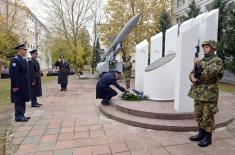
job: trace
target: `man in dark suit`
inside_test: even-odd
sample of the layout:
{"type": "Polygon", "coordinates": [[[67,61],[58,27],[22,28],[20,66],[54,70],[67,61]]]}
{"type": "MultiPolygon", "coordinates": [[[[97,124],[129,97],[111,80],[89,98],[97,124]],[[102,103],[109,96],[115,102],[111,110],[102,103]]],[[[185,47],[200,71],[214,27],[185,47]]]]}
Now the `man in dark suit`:
{"type": "Polygon", "coordinates": [[[102,76],[97,83],[96,88],[96,98],[103,99],[101,102],[103,105],[109,105],[110,103],[111,98],[117,95],[117,92],[110,87],[110,85],[114,85],[116,87],[121,91],[123,92],[128,91],[117,83],[117,78],[118,80],[121,76],[121,71],[115,70],[109,72],[102,75],[102,76]]]}
{"type": "Polygon", "coordinates": [[[31,56],[32,56],[30,61],[28,62],[29,72],[30,79],[31,93],[31,106],[34,107],[39,107],[42,105],[37,102],[37,97],[38,97],[42,96],[41,79],[41,75],[40,66],[38,60],[37,61],[38,56],[38,52],[35,48],[34,50],[30,51],[31,56]]]}
{"type": "Polygon", "coordinates": [[[26,117],[24,116],[26,108],[26,101],[27,103],[30,99],[29,82],[29,75],[27,61],[25,58],[27,49],[26,50],[25,44],[19,44],[19,45],[15,47],[15,49],[17,52],[17,56],[12,59],[10,65],[10,69],[11,89],[11,102],[14,103],[15,107],[15,121],[18,122],[25,122],[29,120],[30,118],[31,117],[26,117]]]}
{"type": "Polygon", "coordinates": [[[62,85],[61,86],[61,91],[65,91],[67,90],[68,78],[68,77],[70,70],[69,64],[65,61],[64,56],[62,56],[61,55],[60,60],[59,60],[55,63],[56,64],[54,65],[59,67],[58,78],[58,84],[62,85]]]}

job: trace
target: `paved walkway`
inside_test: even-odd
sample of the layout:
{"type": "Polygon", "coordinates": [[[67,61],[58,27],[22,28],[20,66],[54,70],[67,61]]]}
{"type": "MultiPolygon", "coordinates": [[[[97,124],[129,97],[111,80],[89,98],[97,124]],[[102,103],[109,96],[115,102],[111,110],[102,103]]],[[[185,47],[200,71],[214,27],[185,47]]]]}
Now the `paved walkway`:
{"type": "MultiPolygon", "coordinates": [[[[70,81],[67,92],[59,92],[59,86],[54,82],[47,84],[44,88],[44,96],[40,99],[40,103],[44,103],[42,107],[35,109],[28,107],[27,112],[32,118],[28,123],[13,123],[14,127],[14,134],[13,139],[15,155],[97,155],[101,154],[112,155],[178,155],[191,154],[204,155],[208,154],[213,155],[219,155],[223,154],[230,155],[235,155],[235,123],[231,124],[226,130],[216,131],[214,138],[213,145],[207,148],[199,148],[196,143],[193,143],[188,140],[188,136],[194,133],[180,132],[175,132],[157,131],[135,127],[120,123],[110,119],[108,119],[99,112],[98,107],[98,102],[95,98],[95,80],[79,80],[74,76],[70,77],[70,81]]],[[[228,99],[230,97],[235,98],[234,96],[228,95],[228,99]]]]}

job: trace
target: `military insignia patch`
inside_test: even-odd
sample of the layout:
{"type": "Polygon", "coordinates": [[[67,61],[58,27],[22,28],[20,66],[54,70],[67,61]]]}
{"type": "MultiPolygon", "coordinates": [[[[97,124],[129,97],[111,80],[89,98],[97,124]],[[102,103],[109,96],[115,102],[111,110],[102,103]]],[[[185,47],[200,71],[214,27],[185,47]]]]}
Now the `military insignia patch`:
{"type": "Polygon", "coordinates": [[[12,66],[15,67],[16,65],[16,63],[12,63],[12,66]]]}

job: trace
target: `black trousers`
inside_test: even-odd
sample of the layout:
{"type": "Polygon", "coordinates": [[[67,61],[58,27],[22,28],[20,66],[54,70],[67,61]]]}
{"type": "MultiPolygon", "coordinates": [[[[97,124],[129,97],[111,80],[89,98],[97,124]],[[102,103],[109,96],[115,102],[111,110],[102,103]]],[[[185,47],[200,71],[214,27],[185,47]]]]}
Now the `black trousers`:
{"type": "Polygon", "coordinates": [[[61,89],[67,89],[67,84],[61,84],[61,89]]]}
{"type": "Polygon", "coordinates": [[[34,106],[37,102],[37,97],[31,97],[31,105],[34,106]]]}
{"type": "Polygon", "coordinates": [[[13,104],[15,105],[15,117],[18,118],[24,117],[25,112],[26,108],[26,103],[24,102],[21,102],[13,104]]]}

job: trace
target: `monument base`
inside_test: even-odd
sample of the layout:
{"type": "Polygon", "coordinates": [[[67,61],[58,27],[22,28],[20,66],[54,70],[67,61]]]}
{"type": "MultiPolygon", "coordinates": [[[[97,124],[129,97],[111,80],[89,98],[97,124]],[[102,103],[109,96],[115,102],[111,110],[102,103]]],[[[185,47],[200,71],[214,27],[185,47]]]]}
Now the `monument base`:
{"type": "MultiPolygon", "coordinates": [[[[150,129],[170,131],[197,131],[197,124],[193,117],[193,113],[179,113],[174,110],[174,106],[172,101],[162,103],[158,101],[141,101],[137,102],[127,101],[122,100],[119,98],[114,98],[112,101],[112,105],[108,106],[100,105],[100,111],[104,113],[108,117],[117,121],[131,125],[150,129]]],[[[219,111],[215,116],[216,128],[218,128],[226,126],[232,122],[234,118],[233,113],[226,108],[226,104],[222,104],[219,111]]]]}

